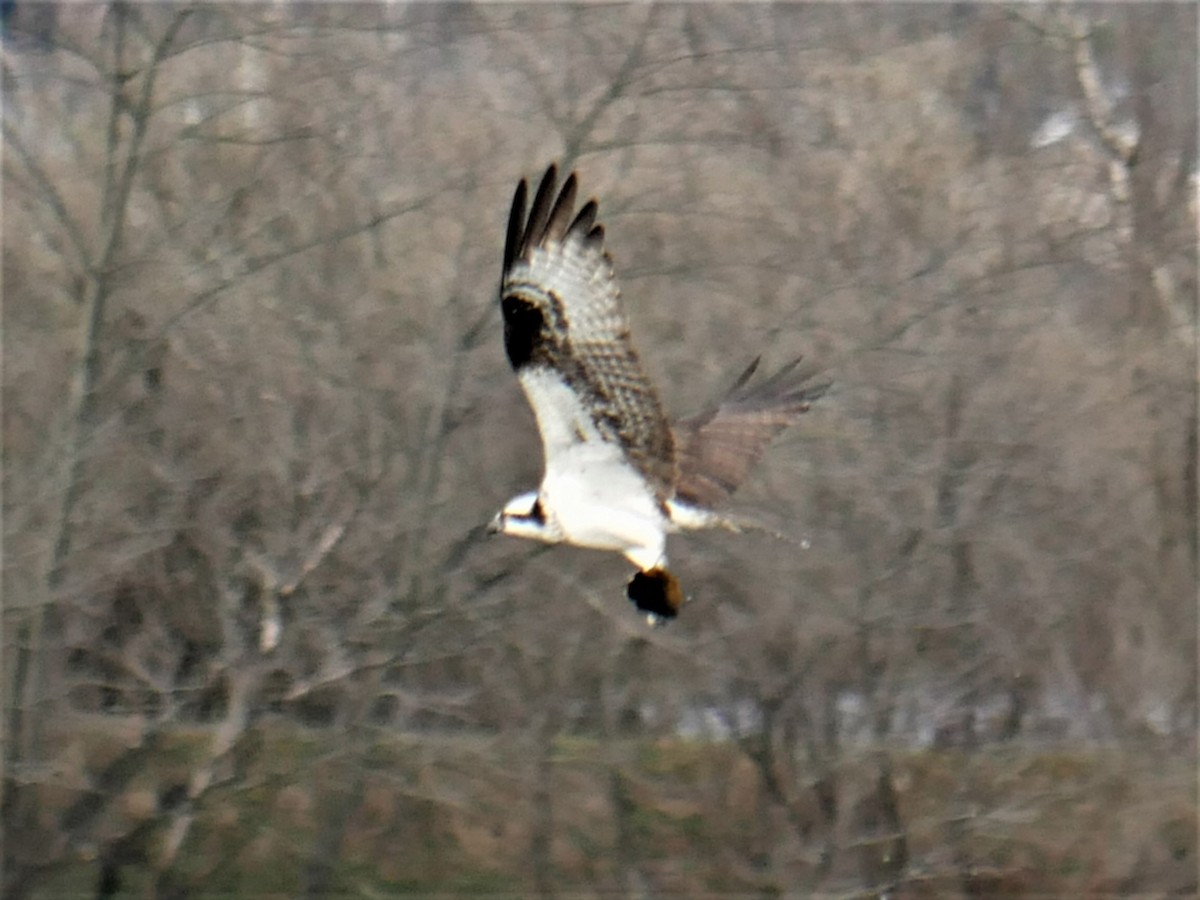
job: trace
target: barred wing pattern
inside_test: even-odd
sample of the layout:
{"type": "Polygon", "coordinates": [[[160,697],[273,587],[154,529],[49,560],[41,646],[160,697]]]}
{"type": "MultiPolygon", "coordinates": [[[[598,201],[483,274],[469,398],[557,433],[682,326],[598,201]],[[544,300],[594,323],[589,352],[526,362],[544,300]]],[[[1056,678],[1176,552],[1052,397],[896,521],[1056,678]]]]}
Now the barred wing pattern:
{"type": "Polygon", "coordinates": [[[534,410],[548,458],[565,434],[583,442],[587,436],[573,417],[580,408],[587,411],[594,429],[605,439],[620,447],[629,461],[650,484],[662,503],[670,496],[677,474],[673,434],[657,395],[643,371],[632,343],[609,256],[604,248],[604,229],[596,223],[597,203],[590,199],[573,218],[577,179],[572,172],[555,197],[557,170],[552,164],[544,175],[526,219],[526,181],[518,184],[509,220],[500,293],[507,355],[534,410]],[[572,404],[558,403],[554,395],[538,388],[545,379],[519,376],[537,369],[549,369],[578,399],[572,404]]]}
{"type": "Polygon", "coordinates": [[[707,509],[713,509],[729,499],[761,456],[771,440],[809,409],[810,403],[822,396],[829,387],[828,383],[806,384],[812,373],[798,371],[799,358],[750,390],[745,388],[760,363],[757,358],[737,380],[721,403],[675,424],[680,473],[675,496],[682,501],[707,509]]]}

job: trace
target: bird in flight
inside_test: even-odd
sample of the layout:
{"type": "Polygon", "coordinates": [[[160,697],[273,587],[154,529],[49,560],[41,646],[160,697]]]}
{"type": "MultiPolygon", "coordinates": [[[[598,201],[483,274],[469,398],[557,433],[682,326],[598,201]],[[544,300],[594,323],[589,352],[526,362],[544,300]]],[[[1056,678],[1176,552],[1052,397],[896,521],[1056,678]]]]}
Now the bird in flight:
{"type": "Polygon", "coordinates": [[[682,530],[719,527],[735,530],[748,523],[717,511],[739,486],[771,440],[804,413],[829,385],[811,384],[797,372],[799,358],[768,379],[749,386],[759,361],[752,362],[719,403],[671,425],[633,347],[594,198],[574,212],[578,180],[573,172],[557,191],[557,168],[549,166],[526,214],[527,185],[524,179],[517,186],[508,223],[500,291],[506,353],[534,413],[544,450],[544,474],[539,488],[511,499],[491,522],[490,531],[538,540],[620,552],[638,569],[627,586],[628,597],[653,625],[676,616],[685,598],[677,578],[667,567],[666,536],[682,530]]]}

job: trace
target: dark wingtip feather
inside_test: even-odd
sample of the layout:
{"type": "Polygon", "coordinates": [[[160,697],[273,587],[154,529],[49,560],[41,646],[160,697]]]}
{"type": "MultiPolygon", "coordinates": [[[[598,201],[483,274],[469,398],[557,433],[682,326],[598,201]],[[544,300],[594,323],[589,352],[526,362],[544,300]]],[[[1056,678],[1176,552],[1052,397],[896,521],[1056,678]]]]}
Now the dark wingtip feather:
{"type": "Polygon", "coordinates": [[[790,398],[801,406],[801,411],[808,411],[810,404],[824,396],[832,385],[832,381],[827,381],[811,385],[807,385],[797,390],[790,398]]]}
{"type": "Polygon", "coordinates": [[[551,164],[546,171],[540,183],[532,204],[520,245],[519,255],[523,256],[541,240],[549,220],[554,189],[557,178],[557,165],[551,164]]]}
{"type": "Polygon", "coordinates": [[[566,236],[569,230],[569,222],[574,208],[577,185],[576,173],[571,172],[558,195],[543,233],[539,238],[539,242],[544,241],[562,241],[566,236]]]}
{"type": "Polygon", "coordinates": [[[590,199],[581,209],[567,229],[567,233],[579,233],[588,234],[592,228],[598,211],[598,207],[597,203],[594,199],[590,199]]]}
{"type": "MultiPolygon", "coordinates": [[[[773,390],[787,381],[792,374],[797,368],[803,359],[803,356],[799,356],[782,367],[761,386],[761,390],[768,391],[773,390]]],[[[804,380],[805,376],[800,376],[799,380],[804,380]]]]}
{"type": "Polygon", "coordinates": [[[515,191],[509,217],[504,254],[504,270],[507,272],[515,262],[519,253],[524,224],[527,189],[527,183],[525,179],[521,179],[515,191]]]}
{"type": "Polygon", "coordinates": [[[751,378],[757,369],[761,361],[761,355],[753,360],[742,374],[738,378],[728,391],[726,395],[732,395],[739,391],[751,378]]]}
{"type": "Polygon", "coordinates": [[[744,391],[759,361],[755,361],[737,381],[727,394],[729,400],[751,404],[760,403],[790,407],[796,412],[807,411],[810,403],[820,398],[831,387],[831,382],[810,383],[817,371],[811,366],[799,368],[804,356],[799,356],[775,372],[764,381],[744,391]]]}

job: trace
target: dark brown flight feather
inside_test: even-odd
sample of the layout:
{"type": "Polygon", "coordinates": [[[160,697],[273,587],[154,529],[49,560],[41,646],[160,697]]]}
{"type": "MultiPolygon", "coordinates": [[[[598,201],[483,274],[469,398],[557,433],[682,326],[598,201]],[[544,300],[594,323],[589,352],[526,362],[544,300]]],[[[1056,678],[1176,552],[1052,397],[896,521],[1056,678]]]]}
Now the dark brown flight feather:
{"type": "Polygon", "coordinates": [[[521,244],[524,225],[527,185],[526,181],[522,179],[517,186],[510,211],[507,230],[504,257],[504,268],[503,273],[507,274],[516,260],[521,244]]]}
{"type": "Polygon", "coordinates": [[[675,495],[681,500],[709,510],[727,501],[745,479],[772,439],[798,419],[829,387],[828,383],[808,384],[812,371],[796,371],[802,358],[798,358],[755,387],[745,389],[760,364],[756,358],[736,381],[720,403],[675,424],[680,473],[675,495]]]}

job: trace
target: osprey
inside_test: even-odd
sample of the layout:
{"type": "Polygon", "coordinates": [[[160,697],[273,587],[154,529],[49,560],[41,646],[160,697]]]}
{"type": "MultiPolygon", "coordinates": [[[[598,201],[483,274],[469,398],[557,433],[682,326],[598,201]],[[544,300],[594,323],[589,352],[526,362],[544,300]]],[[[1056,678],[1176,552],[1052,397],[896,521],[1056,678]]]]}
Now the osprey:
{"type": "Polygon", "coordinates": [[[676,615],[685,598],[677,579],[668,569],[665,548],[667,533],[715,526],[738,530],[743,523],[716,510],[738,487],[771,439],[803,414],[828,385],[803,386],[806,377],[794,375],[799,359],[755,387],[746,389],[759,361],[750,364],[719,404],[671,425],[632,344],[594,198],[575,213],[576,177],[572,172],[556,195],[557,166],[549,166],[526,217],[527,182],[517,185],[508,224],[500,292],[506,353],[534,413],[544,450],[544,474],[539,488],[511,499],[490,523],[492,532],[622,553],[638,570],[626,587],[628,597],[652,624],[676,615]]]}

